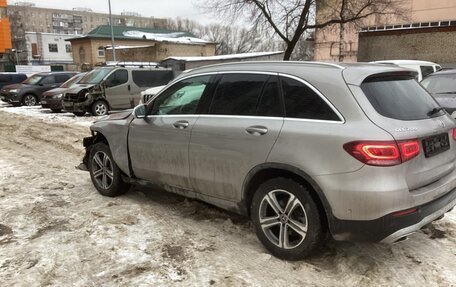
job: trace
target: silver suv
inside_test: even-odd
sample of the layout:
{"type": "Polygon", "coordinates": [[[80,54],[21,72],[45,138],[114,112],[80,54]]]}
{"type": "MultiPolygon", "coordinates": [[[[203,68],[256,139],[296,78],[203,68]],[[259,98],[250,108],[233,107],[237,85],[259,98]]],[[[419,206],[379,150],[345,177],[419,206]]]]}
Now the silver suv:
{"type": "Polygon", "coordinates": [[[129,184],[158,185],[166,190],[211,203],[222,208],[251,216],[258,238],[271,253],[280,258],[294,260],[305,258],[321,241],[328,230],[336,240],[396,242],[442,216],[456,205],[456,123],[415,80],[414,72],[398,67],[367,64],[340,64],[281,62],[250,62],[217,65],[196,69],[179,77],[146,103],[135,108],[133,113],[118,113],[91,125],[92,137],[84,139],[86,154],[83,161],[91,176],[94,185],[102,195],[115,196],[127,192],[129,184]]]}

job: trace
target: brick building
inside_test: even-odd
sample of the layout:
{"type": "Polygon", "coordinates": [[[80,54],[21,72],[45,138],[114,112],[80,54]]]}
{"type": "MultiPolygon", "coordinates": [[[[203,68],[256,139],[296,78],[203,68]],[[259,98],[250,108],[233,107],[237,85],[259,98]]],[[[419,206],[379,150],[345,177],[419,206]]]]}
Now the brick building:
{"type": "MultiPolygon", "coordinates": [[[[120,47],[119,51],[116,51],[117,60],[128,61],[137,60],[143,62],[159,62],[164,59],[171,56],[214,56],[216,43],[206,41],[196,38],[191,34],[187,32],[164,30],[166,29],[156,29],[120,26],[114,26],[115,45],[120,47]]],[[[67,39],[71,42],[73,53],[73,63],[79,66],[83,65],[92,66],[112,60],[112,54],[111,50],[106,48],[111,46],[111,33],[110,26],[104,25],[98,27],[82,37],[67,39]]]]}
{"type": "MultiPolygon", "coordinates": [[[[456,1],[450,0],[431,1],[427,0],[397,0],[402,5],[403,15],[394,17],[373,16],[366,19],[361,27],[349,24],[345,25],[346,31],[344,36],[345,60],[347,62],[399,59],[422,60],[432,61],[442,64],[455,63],[456,59],[448,56],[456,38],[456,1]]],[[[339,29],[337,25],[330,27],[316,30],[314,59],[321,61],[339,61],[339,29]]],[[[323,13],[317,10],[317,17],[323,13]]]]}

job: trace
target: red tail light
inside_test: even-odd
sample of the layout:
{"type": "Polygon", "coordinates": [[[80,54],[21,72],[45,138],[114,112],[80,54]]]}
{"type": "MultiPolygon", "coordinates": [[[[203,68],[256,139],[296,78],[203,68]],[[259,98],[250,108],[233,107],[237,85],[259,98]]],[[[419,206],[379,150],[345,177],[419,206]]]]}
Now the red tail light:
{"type": "Polygon", "coordinates": [[[398,142],[394,141],[357,141],[348,143],[343,146],[348,153],[360,161],[368,165],[377,166],[391,166],[398,165],[411,159],[418,155],[420,152],[420,148],[418,140],[411,140],[407,141],[402,141],[398,142]]]}
{"type": "Polygon", "coordinates": [[[452,134],[453,140],[455,140],[456,142],[456,128],[454,129],[453,130],[452,134]]]}

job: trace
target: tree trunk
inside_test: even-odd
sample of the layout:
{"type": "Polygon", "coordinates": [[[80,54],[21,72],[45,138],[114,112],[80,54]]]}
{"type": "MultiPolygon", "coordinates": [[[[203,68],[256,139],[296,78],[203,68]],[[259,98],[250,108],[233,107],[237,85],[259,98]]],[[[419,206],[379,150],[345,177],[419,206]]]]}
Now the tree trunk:
{"type": "Polygon", "coordinates": [[[289,61],[294,50],[298,42],[299,38],[300,37],[294,37],[291,41],[287,43],[287,47],[285,51],[283,60],[285,61],[289,61]]]}
{"type": "Polygon", "coordinates": [[[344,43],[345,37],[344,38],[345,27],[343,23],[340,23],[339,46],[339,62],[343,62],[345,57],[345,47],[344,43]]]}

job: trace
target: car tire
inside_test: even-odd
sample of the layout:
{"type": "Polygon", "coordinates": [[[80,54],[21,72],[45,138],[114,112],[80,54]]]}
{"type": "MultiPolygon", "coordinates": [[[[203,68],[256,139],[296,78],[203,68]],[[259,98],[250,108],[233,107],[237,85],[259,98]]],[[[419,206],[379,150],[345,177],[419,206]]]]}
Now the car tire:
{"type": "Polygon", "coordinates": [[[50,110],[54,113],[59,113],[63,110],[59,109],[52,109],[50,110]]]}
{"type": "Polygon", "coordinates": [[[27,94],[23,96],[22,100],[22,104],[25,106],[34,106],[38,104],[38,100],[36,96],[32,94],[27,94]]]}
{"type": "Polygon", "coordinates": [[[104,116],[108,114],[109,108],[106,102],[100,100],[93,103],[92,108],[92,115],[95,116],[104,116]]]}
{"type": "Polygon", "coordinates": [[[92,182],[99,193],[105,196],[113,197],[121,195],[127,192],[130,185],[124,182],[121,177],[121,172],[120,170],[114,161],[109,147],[103,143],[97,143],[92,148],[90,152],[88,166],[92,182]]]}
{"type": "Polygon", "coordinates": [[[297,182],[288,178],[273,178],[260,185],[253,197],[251,208],[251,216],[258,238],[270,253],[281,259],[294,261],[303,259],[310,255],[321,242],[324,235],[322,224],[322,219],[317,205],[312,197],[308,188],[297,182]]]}
{"type": "Polygon", "coordinates": [[[73,112],[74,115],[78,117],[81,117],[85,115],[87,113],[85,112],[73,112]]]}

